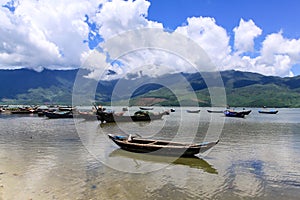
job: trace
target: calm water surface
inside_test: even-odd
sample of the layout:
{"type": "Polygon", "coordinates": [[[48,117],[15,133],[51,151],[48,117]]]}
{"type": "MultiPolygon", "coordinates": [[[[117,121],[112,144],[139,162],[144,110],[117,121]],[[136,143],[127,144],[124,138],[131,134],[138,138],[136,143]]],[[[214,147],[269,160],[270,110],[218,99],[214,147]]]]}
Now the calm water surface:
{"type": "MultiPolygon", "coordinates": [[[[104,124],[100,126],[97,121],[86,121],[79,119],[63,119],[51,120],[33,115],[16,115],[0,114],[0,199],[129,199],[300,199],[300,109],[279,109],[279,113],[275,115],[258,114],[257,109],[252,109],[251,114],[244,119],[234,118],[226,118],[221,114],[211,114],[206,112],[206,108],[201,108],[200,114],[192,114],[184,111],[190,108],[177,108],[175,112],[161,120],[148,123],[132,123],[104,124]],[[106,137],[106,133],[131,134],[139,134],[146,137],[192,142],[220,139],[219,144],[206,155],[202,155],[198,158],[177,158],[136,154],[122,151],[106,137]]],[[[159,112],[163,108],[155,108],[153,112],[159,112]]]]}

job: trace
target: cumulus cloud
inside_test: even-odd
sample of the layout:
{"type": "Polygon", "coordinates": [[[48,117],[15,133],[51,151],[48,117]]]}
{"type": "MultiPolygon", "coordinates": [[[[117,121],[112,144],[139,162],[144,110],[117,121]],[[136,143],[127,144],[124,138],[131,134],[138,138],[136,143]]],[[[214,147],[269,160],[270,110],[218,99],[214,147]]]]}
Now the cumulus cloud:
{"type": "Polygon", "coordinates": [[[192,39],[200,45],[206,52],[216,66],[218,70],[228,70],[232,69],[244,71],[257,72],[265,75],[286,76],[293,76],[292,67],[300,62],[300,39],[292,39],[284,38],[282,32],[269,34],[264,38],[262,43],[260,44],[261,48],[257,50],[254,55],[250,56],[254,49],[254,39],[262,34],[262,29],[255,25],[255,23],[251,20],[245,21],[241,18],[239,25],[233,29],[234,34],[234,47],[235,51],[233,51],[229,42],[230,38],[225,29],[217,24],[214,18],[206,17],[193,17],[187,19],[187,24],[176,29],[175,31],[184,35],[192,39]]]}
{"type": "Polygon", "coordinates": [[[234,46],[236,50],[240,53],[242,53],[252,51],[254,50],[254,38],[262,34],[262,30],[258,27],[255,24],[252,20],[247,21],[247,22],[242,19],[241,19],[238,27],[235,27],[233,30],[235,34],[234,46]]]}
{"type": "Polygon", "coordinates": [[[85,20],[85,15],[87,15],[95,13],[99,3],[98,1],[73,1],[69,0],[63,1],[58,0],[50,1],[25,1],[19,1],[1,2],[0,13],[1,20],[0,37],[0,68],[17,68],[26,67],[38,70],[44,68],[64,69],[69,68],[79,68],[81,57],[85,52],[89,51],[88,46],[84,41],[88,38],[89,28],[85,20]]]}
{"type": "Polygon", "coordinates": [[[186,36],[192,39],[206,51],[215,65],[220,66],[227,60],[229,55],[231,51],[231,48],[229,44],[229,37],[226,31],[223,27],[217,25],[214,18],[206,17],[193,17],[187,19],[187,25],[182,26],[177,28],[175,31],[176,32],[186,36]]]}
{"type": "Polygon", "coordinates": [[[163,24],[155,22],[146,19],[148,13],[148,9],[150,5],[150,2],[143,0],[137,0],[133,1],[131,0],[127,1],[119,0],[112,0],[114,1],[104,3],[100,11],[95,16],[94,20],[100,28],[99,29],[99,34],[106,40],[119,34],[125,32],[129,30],[140,28],[163,28],[163,24]]]}
{"type": "Polygon", "coordinates": [[[291,76],[293,75],[291,71],[292,65],[299,64],[300,60],[300,39],[292,39],[284,38],[281,31],[280,33],[275,33],[268,35],[262,43],[262,47],[260,53],[262,54],[258,57],[256,65],[260,67],[258,70],[270,69],[270,73],[268,70],[262,71],[264,74],[287,76],[287,75],[291,76]]]}
{"type": "MultiPolygon", "coordinates": [[[[103,1],[95,0],[61,0],[46,1],[26,0],[22,1],[10,0],[1,0],[0,15],[1,22],[0,29],[0,68],[5,69],[21,68],[25,67],[40,70],[44,68],[55,69],[66,69],[82,67],[91,70],[90,77],[100,76],[98,68],[114,71],[110,77],[117,77],[121,74],[132,73],[143,75],[140,71],[157,76],[164,73],[181,71],[192,72],[193,66],[188,65],[179,54],[185,55],[189,53],[194,55],[195,48],[183,48],[178,50],[185,45],[177,42],[169,43],[167,38],[178,34],[190,39],[205,51],[218,70],[225,70],[234,69],[262,73],[267,75],[292,76],[291,70],[294,65],[298,65],[300,61],[300,39],[293,39],[285,38],[282,32],[263,35],[262,28],[258,27],[252,19],[246,21],[241,19],[238,25],[232,30],[227,30],[223,27],[212,17],[193,17],[187,18],[186,23],[178,27],[172,32],[166,32],[163,28],[163,24],[147,19],[148,10],[151,5],[147,0],[130,0],[126,1],[118,0],[103,1]],[[146,29],[144,28],[156,29],[159,36],[150,31],[151,34],[135,35],[118,41],[114,40],[128,31],[146,29]],[[91,51],[99,43],[98,53],[101,58],[97,66],[84,64],[85,60],[91,57],[91,51]],[[144,49],[118,56],[118,53],[133,49],[141,44],[152,48],[144,49]],[[158,50],[154,47],[174,49],[174,52],[158,50]],[[255,38],[260,38],[261,44],[255,45],[255,38]]],[[[205,65],[196,54],[193,62],[201,65],[205,65]]]]}

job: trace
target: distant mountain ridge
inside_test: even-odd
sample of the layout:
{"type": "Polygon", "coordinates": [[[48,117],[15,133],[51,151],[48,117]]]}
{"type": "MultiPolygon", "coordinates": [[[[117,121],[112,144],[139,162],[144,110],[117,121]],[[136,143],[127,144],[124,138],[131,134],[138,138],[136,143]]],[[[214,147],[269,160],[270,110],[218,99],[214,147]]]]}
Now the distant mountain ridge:
{"type": "MultiPolygon", "coordinates": [[[[45,70],[38,72],[27,69],[20,69],[16,70],[0,70],[0,103],[5,104],[72,104],[72,96],[73,86],[78,70],[45,70]]],[[[220,72],[224,84],[227,97],[227,103],[231,106],[254,107],[268,106],[269,107],[300,107],[300,76],[283,78],[272,76],[265,76],[257,73],[245,72],[231,70],[220,72]]],[[[151,84],[147,84],[135,90],[131,97],[131,104],[136,105],[140,105],[144,102],[151,102],[156,105],[174,106],[181,105],[190,105],[191,102],[196,102],[201,106],[210,106],[210,100],[208,90],[204,79],[198,74],[181,73],[180,76],[184,76],[191,85],[197,95],[198,99],[191,99],[187,96],[180,99],[174,96],[171,91],[159,84],[151,84]]],[[[101,81],[98,85],[96,96],[96,101],[104,103],[110,101],[113,90],[118,81],[117,79],[112,81],[101,81]]],[[[176,75],[168,74],[163,76],[150,79],[155,83],[155,80],[175,80],[176,75]]],[[[143,82],[144,77],[140,77],[138,81],[143,82]]],[[[175,86],[181,82],[173,81],[175,86]]],[[[122,96],[117,100],[122,102],[122,96]]]]}

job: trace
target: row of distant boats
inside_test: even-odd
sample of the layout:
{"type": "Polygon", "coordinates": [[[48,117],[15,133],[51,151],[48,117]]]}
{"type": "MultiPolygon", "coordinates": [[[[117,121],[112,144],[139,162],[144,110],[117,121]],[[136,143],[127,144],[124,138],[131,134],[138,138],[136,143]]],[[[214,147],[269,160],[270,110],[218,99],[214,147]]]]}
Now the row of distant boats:
{"type": "MultiPolygon", "coordinates": [[[[244,118],[245,116],[250,114],[252,110],[247,110],[245,109],[241,110],[227,109],[225,110],[207,110],[207,112],[212,113],[225,113],[223,114],[227,117],[233,117],[244,118]]],[[[277,114],[278,112],[278,110],[274,110],[262,109],[263,110],[258,110],[258,113],[265,114],[277,114]]],[[[188,113],[198,113],[202,110],[197,109],[199,110],[187,110],[188,113]]]]}
{"type": "MultiPolygon", "coordinates": [[[[153,107],[139,107],[140,110],[135,112],[133,115],[125,115],[125,112],[128,111],[128,107],[124,107],[121,112],[116,112],[112,110],[104,108],[101,106],[94,106],[92,111],[83,112],[78,110],[74,107],[70,106],[50,106],[52,107],[44,106],[37,107],[26,107],[10,108],[0,107],[0,112],[8,112],[12,114],[38,114],[38,116],[45,116],[51,119],[64,118],[72,118],[76,117],[79,118],[83,118],[87,120],[92,120],[97,119],[103,123],[115,122],[132,121],[148,121],[152,120],[161,119],[163,115],[168,115],[172,112],[176,112],[174,108],[158,113],[152,113],[153,107]]],[[[241,110],[229,109],[223,110],[207,110],[207,112],[212,113],[223,113],[227,117],[234,117],[243,118],[251,113],[251,110],[247,110],[245,109],[241,110]]],[[[259,110],[258,109],[258,113],[265,114],[277,114],[279,110],[271,109],[264,108],[259,110]]],[[[200,108],[195,110],[185,110],[189,113],[200,113],[200,108]]]]}
{"type": "Polygon", "coordinates": [[[162,116],[171,114],[169,113],[176,110],[167,110],[162,112],[156,113],[149,111],[154,109],[151,107],[140,107],[140,110],[135,112],[133,115],[125,115],[127,108],[123,108],[122,112],[116,112],[113,110],[107,109],[100,106],[94,106],[92,110],[88,111],[81,111],[71,106],[56,106],[46,107],[48,106],[32,107],[28,106],[24,107],[13,108],[3,107],[0,108],[0,112],[11,114],[36,114],[41,117],[45,116],[50,119],[69,118],[83,118],[87,120],[93,120],[98,119],[101,123],[119,122],[142,121],[149,121],[153,120],[162,119],[162,116]]]}
{"type": "MultiPolygon", "coordinates": [[[[93,110],[88,112],[81,112],[73,107],[66,107],[58,106],[47,108],[49,107],[25,107],[14,109],[0,108],[0,112],[9,112],[12,114],[32,114],[36,113],[40,116],[45,116],[49,118],[71,118],[76,117],[83,118],[87,120],[95,120],[96,117],[101,123],[139,121],[147,121],[161,119],[163,115],[168,115],[172,112],[176,112],[174,108],[163,112],[157,113],[150,112],[154,107],[142,107],[132,115],[123,115],[128,109],[123,108],[121,112],[117,113],[112,110],[107,109],[100,106],[94,106],[93,110]]],[[[145,153],[154,155],[158,154],[168,156],[192,157],[197,154],[205,152],[218,144],[219,140],[215,141],[205,142],[199,144],[178,142],[143,138],[137,135],[133,136],[130,134],[124,135],[108,134],[109,138],[122,149],[128,151],[138,153],[145,153]]],[[[227,109],[225,110],[206,110],[210,113],[223,113],[229,117],[243,117],[250,114],[252,110],[237,110],[227,109]]],[[[265,110],[258,110],[259,113],[274,114],[278,113],[278,110],[265,110]]],[[[198,113],[202,110],[198,109],[196,110],[187,110],[188,113],[198,113]]]]}

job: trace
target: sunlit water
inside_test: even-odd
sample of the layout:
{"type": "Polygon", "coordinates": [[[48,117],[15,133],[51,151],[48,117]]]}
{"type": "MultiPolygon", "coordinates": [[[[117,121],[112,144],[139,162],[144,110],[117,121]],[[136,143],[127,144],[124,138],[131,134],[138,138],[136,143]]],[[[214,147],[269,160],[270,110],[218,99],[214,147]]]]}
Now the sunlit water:
{"type": "MultiPolygon", "coordinates": [[[[223,114],[211,114],[206,112],[206,108],[201,108],[200,114],[193,114],[185,112],[186,108],[175,108],[176,112],[164,117],[160,120],[149,123],[124,123],[99,125],[98,121],[85,121],[81,119],[55,119],[51,120],[33,115],[14,115],[0,114],[0,199],[300,199],[300,109],[279,109],[279,113],[275,115],[259,114],[255,108],[245,119],[224,117],[223,114]],[[130,153],[122,151],[106,137],[107,133],[140,135],[147,137],[193,142],[199,142],[206,140],[220,139],[219,143],[206,155],[199,155],[203,159],[195,158],[173,158],[130,153]],[[222,127],[220,135],[217,131],[222,127]]],[[[162,108],[155,108],[154,112],[162,111],[162,108]]]]}

